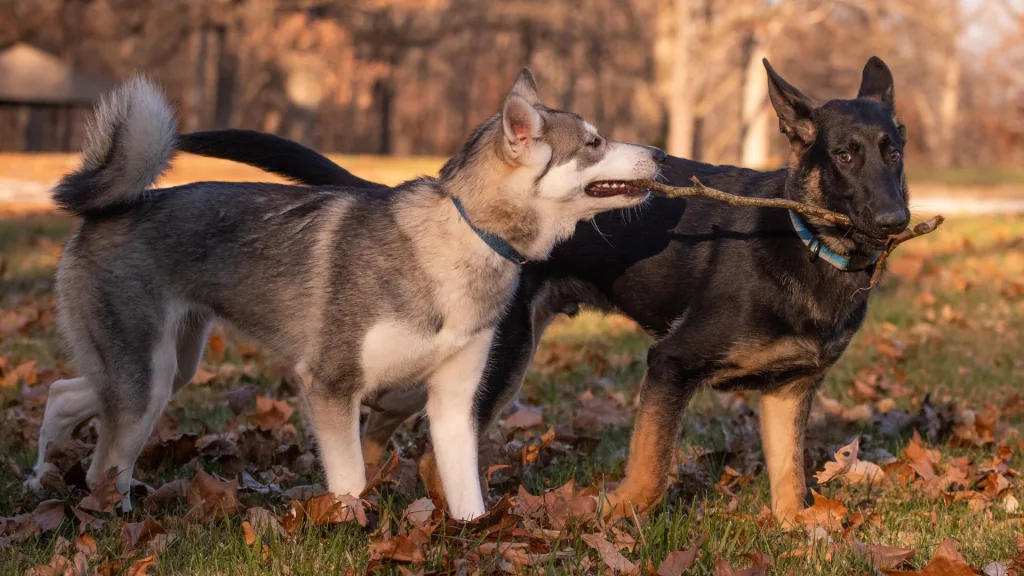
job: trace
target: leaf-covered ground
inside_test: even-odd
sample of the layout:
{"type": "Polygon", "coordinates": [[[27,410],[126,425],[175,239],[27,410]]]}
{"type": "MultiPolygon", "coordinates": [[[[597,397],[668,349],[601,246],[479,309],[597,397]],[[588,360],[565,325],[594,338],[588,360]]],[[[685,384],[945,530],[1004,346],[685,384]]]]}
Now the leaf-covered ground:
{"type": "Polygon", "coordinates": [[[64,474],[46,479],[50,492],[42,499],[22,493],[22,476],[31,466],[48,384],[74,372],[55,332],[51,285],[61,243],[75,223],[68,218],[45,216],[0,221],[0,573],[6,574],[467,573],[838,574],[1011,574],[1021,569],[1023,479],[1018,475],[1024,443],[1019,431],[1024,411],[1024,217],[953,219],[936,234],[907,243],[890,260],[892,272],[874,297],[869,321],[828,379],[814,407],[804,461],[815,500],[800,530],[784,531],[765,512],[769,492],[759,443],[756,395],[705,392],[684,415],[669,496],[652,514],[609,525],[597,520],[596,491],[613,488],[624,468],[634,401],[649,339],[627,320],[588,313],[556,324],[547,334],[519,401],[483,445],[492,514],[468,526],[444,519],[418,480],[416,460],[426,446],[426,426],[420,421],[401,432],[384,470],[371,470],[375,486],[362,500],[322,497],[313,446],[306,439],[293,378],[256,347],[221,331],[212,336],[205,363],[195,382],[173,399],[136,468],[135,510],[115,515],[118,495],[104,482],[90,495],[81,486],[96,428],[87,423],[78,429],[75,442],[55,447],[50,456],[64,474]]]}

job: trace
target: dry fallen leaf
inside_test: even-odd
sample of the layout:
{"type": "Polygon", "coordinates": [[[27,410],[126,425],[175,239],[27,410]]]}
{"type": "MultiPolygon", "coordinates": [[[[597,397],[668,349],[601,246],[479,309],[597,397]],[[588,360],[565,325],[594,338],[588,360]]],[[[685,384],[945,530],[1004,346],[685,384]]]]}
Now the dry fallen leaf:
{"type": "Polygon", "coordinates": [[[142,576],[148,574],[150,567],[154,567],[156,563],[156,555],[150,555],[134,561],[127,571],[126,576],[142,576]]]}
{"type": "Polygon", "coordinates": [[[937,476],[936,467],[941,458],[941,454],[937,450],[929,449],[922,438],[916,429],[911,441],[901,454],[907,463],[920,477],[926,481],[933,479],[937,476]]]}
{"type": "Polygon", "coordinates": [[[121,539],[121,553],[126,554],[138,545],[145,545],[159,535],[166,534],[166,530],[160,524],[153,520],[148,518],[142,522],[124,524],[122,528],[121,539]]]}
{"type": "Polygon", "coordinates": [[[596,516],[597,506],[597,499],[591,494],[575,490],[574,482],[571,478],[565,485],[556,489],[550,490],[539,496],[535,496],[526,491],[524,487],[520,485],[515,508],[515,513],[520,516],[540,520],[547,519],[551,527],[560,531],[571,520],[585,520],[592,519],[596,516]]]}
{"type": "Polygon", "coordinates": [[[361,526],[366,526],[368,522],[362,500],[346,495],[340,496],[328,493],[302,501],[292,500],[291,509],[280,519],[280,523],[287,534],[296,534],[307,521],[313,525],[330,525],[354,521],[361,526]]]}
{"type": "Polygon", "coordinates": [[[247,546],[252,547],[257,540],[257,535],[250,522],[246,520],[241,520],[241,526],[243,533],[244,540],[247,546]]]}
{"type": "Polygon", "coordinates": [[[541,411],[533,409],[521,409],[505,419],[504,423],[505,427],[514,429],[519,428],[523,429],[543,425],[543,419],[541,411]]]}
{"type": "Polygon", "coordinates": [[[572,427],[577,430],[598,433],[606,433],[609,429],[620,428],[629,424],[628,416],[623,409],[613,398],[603,397],[596,397],[588,391],[578,397],[578,402],[572,422],[572,427]]]}
{"type": "Polygon", "coordinates": [[[76,555],[76,561],[73,562],[59,552],[55,552],[48,563],[39,565],[25,572],[26,576],[67,576],[88,573],[88,564],[83,555],[76,555]],[[84,565],[80,564],[84,561],[84,565]]]}
{"type": "Polygon", "coordinates": [[[286,535],[277,517],[269,510],[258,507],[252,507],[246,509],[243,523],[247,523],[249,528],[253,530],[255,536],[262,537],[271,534],[279,538],[284,538],[286,535]]]}
{"type": "MultiPolygon", "coordinates": [[[[1004,563],[994,561],[986,565],[982,572],[985,576],[1011,576],[1010,571],[1004,563]]],[[[1018,576],[1015,572],[1013,576],[1018,576]]]]}
{"type": "Polygon", "coordinates": [[[421,498],[414,501],[408,505],[403,514],[403,519],[414,525],[424,525],[429,522],[436,507],[429,498],[421,498]]]}
{"type": "Polygon", "coordinates": [[[396,443],[393,440],[390,444],[390,456],[383,466],[378,469],[374,466],[367,466],[367,483],[360,495],[360,499],[368,496],[379,487],[387,480],[391,479],[392,474],[398,467],[400,460],[400,452],[396,443]]]}
{"type": "Polygon", "coordinates": [[[796,516],[797,522],[804,525],[810,532],[819,527],[831,532],[840,530],[847,511],[846,507],[838,500],[830,500],[812,489],[813,502],[812,506],[800,512],[796,516]]]}
{"type": "Polygon", "coordinates": [[[827,462],[823,470],[815,475],[819,485],[823,485],[828,482],[837,478],[845,484],[856,485],[866,484],[875,485],[879,484],[884,476],[882,469],[876,464],[858,459],[860,437],[858,436],[849,444],[841,448],[834,454],[835,462],[827,462]]]}
{"type": "Polygon", "coordinates": [[[229,482],[218,480],[204,471],[200,469],[188,486],[186,498],[190,511],[186,517],[198,523],[206,523],[218,518],[225,519],[233,515],[238,511],[240,504],[237,495],[238,485],[237,478],[229,482]]]}
{"type": "Polygon", "coordinates": [[[80,502],[79,507],[83,509],[98,512],[113,513],[115,504],[127,498],[118,490],[116,485],[117,475],[115,469],[111,469],[107,474],[93,486],[91,492],[80,502]]]}
{"type": "Polygon", "coordinates": [[[38,381],[38,375],[35,368],[36,361],[29,361],[19,365],[11,371],[0,377],[0,388],[15,387],[19,382],[23,382],[28,387],[35,386],[38,381]]]}
{"type": "Polygon", "coordinates": [[[288,422],[293,414],[294,410],[286,401],[279,401],[263,396],[256,396],[256,410],[255,414],[250,415],[248,419],[249,423],[256,425],[260,430],[269,431],[288,422]]]}
{"type": "Polygon", "coordinates": [[[915,555],[916,551],[912,549],[897,548],[880,545],[868,545],[855,540],[852,544],[851,548],[856,556],[862,559],[876,568],[884,570],[889,570],[897,568],[905,561],[911,558],[915,555]]]}
{"type": "Polygon", "coordinates": [[[152,503],[157,507],[163,507],[177,500],[185,499],[187,495],[189,483],[186,479],[176,479],[161,486],[147,496],[148,501],[152,503]]]}
{"type": "Polygon", "coordinates": [[[420,527],[415,527],[407,534],[402,534],[389,539],[375,542],[370,545],[369,552],[371,560],[389,559],[399,562],[406,562],[416,564],[426,562],[425,547],[431,537],[426,530],[420,527]]]}
{"type": "Polygon", "coordinates": [[[604,563],[616,574],[624,574],[633,575],[641,573],[639,568],[619,553],[616,547],[599,534],[583,534],[582,538],[587,545],[596,550],[604,563]]]}
{"type": "Polygon", "coordinates": [[[716,563],[714,576],[767,576],[770,559],[766,554],[759,551],[744,556],[752,563],[751,567],[744,569],[734,569],[724,558],[719,558],[716,563]]]}
{"type": "Polygon", "coordinates": [[[75,549],[89,557],[93,556],[97,550],[97,544],[94,538],[88,534],[83,534],[75,540],[75,549]]]}
{"type": "Polygon", "coordinates": [[[977,576],[977,572],[971,568],[957,550],[955,541],[948,538],[942,542],[931,561],[919,571],[882,570],[888,576],[895,576],[899,575],[910,576],[977,576]]]}
{"type": "Polygon", "coordinates": [[[31,518],[37,525],[41,532],[47,532],[55,530],[59,527],[65,516],[65,505],[63,501],[54,499],[44,501],[38,504],[31,514],[31,518]]]}
{"type": "Polygon", "coordinates": [[[682,576],[692,565],[695,561],[700,550],[707,538],[704,537],[692,547],[682,551],[676,551],[670,552],[658,567],[656,572],[658,576],[682,576]]]}

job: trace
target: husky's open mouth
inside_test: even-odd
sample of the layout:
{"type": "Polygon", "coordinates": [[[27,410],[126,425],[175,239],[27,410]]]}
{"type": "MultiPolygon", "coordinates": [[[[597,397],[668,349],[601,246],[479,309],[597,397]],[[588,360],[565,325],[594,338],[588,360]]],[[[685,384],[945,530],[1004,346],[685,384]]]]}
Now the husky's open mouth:
{"type": "Polygon", "coordinates": [[[630,182],[622,181],[599,181],[588,184],[585,189],[586,194],[593,197],[610,197],[622,195],[637,196],[647,195],[648,190],[631,184],[630,182]]]}

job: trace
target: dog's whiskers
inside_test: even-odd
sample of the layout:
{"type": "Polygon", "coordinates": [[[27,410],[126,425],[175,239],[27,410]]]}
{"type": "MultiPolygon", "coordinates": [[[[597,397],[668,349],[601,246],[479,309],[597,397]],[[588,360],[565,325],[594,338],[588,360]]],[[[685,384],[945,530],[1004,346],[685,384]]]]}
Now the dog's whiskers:
{"type": "Polygon", "coordinates": [[[610,246],[613,244],[608,240],[608,236],[601,231],[597,224],[596,219],[591,218],[590,222],[595,230],[604,241],[610,246]]]}

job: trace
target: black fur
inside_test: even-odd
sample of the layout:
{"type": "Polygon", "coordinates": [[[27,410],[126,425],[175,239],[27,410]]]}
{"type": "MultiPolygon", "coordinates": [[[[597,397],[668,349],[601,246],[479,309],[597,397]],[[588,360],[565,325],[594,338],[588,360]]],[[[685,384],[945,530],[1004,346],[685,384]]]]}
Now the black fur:
{"type": "Polygon", "coordinates": [[[343,169],[326,157],[298,143],[276,139],[268,140],[267,134],[249,130],[233,129],[191,133],[180,135],[177,146],[179,150],[193,154],[216,158],[224,158],[259,167],[269,172],[312,186],[337,186],[363,188],[386,188],[386,186],[360,178],[343,169]],[[286,146],[278,145],[278,141],[287,142],[286,146]]]}

